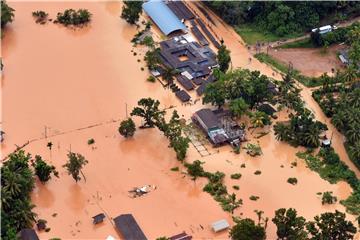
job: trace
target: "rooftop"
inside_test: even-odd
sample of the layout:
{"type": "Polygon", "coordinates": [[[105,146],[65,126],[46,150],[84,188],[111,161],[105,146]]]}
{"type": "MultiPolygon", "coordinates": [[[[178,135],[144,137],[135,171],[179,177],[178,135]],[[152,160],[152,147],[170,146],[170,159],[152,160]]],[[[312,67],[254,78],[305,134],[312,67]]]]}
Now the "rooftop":
{"type": "Polygon", "coordinates": [[[150,17],[165,35],[168,35],[176,31],[182,30],[185,31],[186,27],[171,10],[163,1],[159,0],[150,0],[152,1],[145,2],[142,6],[144,10],[150,17]]]}
{"type": "Polygon", "coordinates": [[[115,225],[118,230],[122,235],[124,239],[135,240],[147,240],[146,236],[144,234],[134,218],[131,214],[122,214],[115,218],[114,219],[115,225]]]}

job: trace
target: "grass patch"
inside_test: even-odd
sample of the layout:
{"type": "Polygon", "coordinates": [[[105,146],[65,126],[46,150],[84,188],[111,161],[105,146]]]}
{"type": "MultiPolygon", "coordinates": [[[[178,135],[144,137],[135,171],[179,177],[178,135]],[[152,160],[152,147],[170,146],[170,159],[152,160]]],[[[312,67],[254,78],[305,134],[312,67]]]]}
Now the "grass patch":
{"type": "Polygon", "coordinates": [[[242,175],[240,174],[242,173],[234,173],[236,174],[231,174],[230,178],[231,176],[231,179],[240,179],[242,175]]]}
{"type": "Polygon", "coordinates": [[[279,46],[278,48],[284,49],[293,48],[313,48],[315,47],[312,42],[310,38],[307,38],[303,39],[296,41],[284,44],[279,46]]]}
{"type": "Polygon", "coordinates": [[[235,31],[239,34],[246,43],[252,45],[256,44],[256,42],[273,42],[279,40],[293,38],[298,37],[302,35],[302,33],[292,34],[281,37],[274,34],[274,33],[262,30],[255,26],[250,24],[243,24],[235,27],[235,31]]]}

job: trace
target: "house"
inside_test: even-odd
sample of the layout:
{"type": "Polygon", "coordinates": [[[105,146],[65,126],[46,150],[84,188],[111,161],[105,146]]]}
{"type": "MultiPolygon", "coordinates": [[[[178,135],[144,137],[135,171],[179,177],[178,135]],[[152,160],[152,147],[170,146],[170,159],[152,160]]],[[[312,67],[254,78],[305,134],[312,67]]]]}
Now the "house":
{"type": "Polygon", "coordinates": [[[178,234],[170,237],[169,240],[191,240],[192,238],[192,236],[187,234],[188,233],[184,232],[179,234],[178,234]]]}
{"type": "Polygon", "coordinates": [[[348,51],[346,50],[343,50],[339,51],[339,58],[340,60],[343,64],[348,65],[350,63],[349,60],[348,51]]]}
{"type": "Polygon", "coordinates": [[[163,1],[159,0],[150,0],[150,1],[143,3],[142,7],[143,9],[149,16],[164,34],[167,36],[173,33],[180,31],[186,32],[187,28],[163,1]]]}
{"type": "Polygon", "coordinates": [[[230,226],[228,222],[224,219],[217,221],[212,224],[212,228],[214,232],[218,232],[228,229],[230,226]]]}
{"type": "Polygon", "coordinates": [[[144,234],[134,218],[131,214],[122,214],[115,218],[114,219],[115,226],[116,228],[121,234],[124,239],[135,240],[147,240],[146,236],[144,234]]]}
{"type": "Polygon", "coordinates": [[[213,144],[216,145],[220,145],[228,141],[229,138],[224,129],[222,128],[221,123],[217,116],[214,113],[214,112],[209,109],[201,109],[194,113],[192,119],[195,123],[197,123],[208,136],[213,144]]]}
{"type": "Polygon", "coordinates": [[[171,39],[160,42],[160,56],[165,66],[178,70],[182,75],[186,77],[190,80],[204,77],[210,74],[213,67],[217,66],[216,55],[210,48],[206,46],[202,46],[196,42],[188,42],[184,37],[180,36],[181,37],[175,37],[171,39]]]}

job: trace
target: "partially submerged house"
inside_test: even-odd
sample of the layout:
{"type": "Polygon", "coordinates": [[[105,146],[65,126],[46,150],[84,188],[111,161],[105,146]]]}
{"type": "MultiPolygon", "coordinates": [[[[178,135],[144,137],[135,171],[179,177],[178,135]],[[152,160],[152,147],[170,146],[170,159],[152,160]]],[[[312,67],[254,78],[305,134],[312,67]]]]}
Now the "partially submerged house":
{"type": "Polygon", "coordinates": [[[36,233],[34,229],[22,229],[19,233],[19,238],[22,240],[39,240],[39,238],[36,233]]]}
{"type": "Polygon", "coordinates": [[[114,217],[114,222],[117,229],[124,239],[129,240],[147,240],[146,236],[144,234],[134,218],[131,214],[122,214],[115,218],[114,217]]]}
{"type": "Polygon", "coordinates": [[[178,32],[186,32],[187,28],[164,2],[160,0],[151,0],[147,2],[146,2],[142,5],[143,9],[147,14],[165,35],[167,36],[173,33],[178,32]]]}
{"type": "Polygon", "coordinates": [[[178,70],[182,75],[186,77],[190,80],[203,77],[208,75],[211,73],[211,69],[218,66],[216,59],[216,55],[209,47],[203,46],[196,42],[190,42],[182,36],[160,42],[160,46],[161,50],[160,52],[160,56],[162,59],[164,64],[169,67],[178,70]]]}
{"type": "Polygon", "coordinates": [[[179,234],[178,234],[170,237],[169,240],[191,240],[192,238],[192,236],[187,234],[188,233],[184,232],[179,234]]]}
{"type": "Polygon", "coordinates": [[[192,121],[198,125],[207,135],[213,145],[218,146],[227,143],[234,145],[234,143],[238,143],[245,140],[245,130],[238,126],[236,122],[232,121],[229,117],[229,111],[217,110],[213,111],[209,109],[201,109],[194,113],[192,117],[192,121]]]}
{"type": "Polygon", "coordinates": [[[218,232],[228,229],[230,226],[228,222],[224,219],[217,221],[213,223],[211,224],[213,225],[211,225],[214,232],[218,232]]]}

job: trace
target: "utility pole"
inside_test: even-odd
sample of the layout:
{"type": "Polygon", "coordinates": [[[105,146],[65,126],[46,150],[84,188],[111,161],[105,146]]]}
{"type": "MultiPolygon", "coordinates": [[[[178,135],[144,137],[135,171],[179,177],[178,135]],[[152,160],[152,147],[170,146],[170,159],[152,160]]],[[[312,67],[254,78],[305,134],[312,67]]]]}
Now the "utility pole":
{"type": "Polygon", "coordinates": [[[125,108],[126,114],[126,118],[128,118],[127,104],[126,102],[125,104],[125,108]]]}

